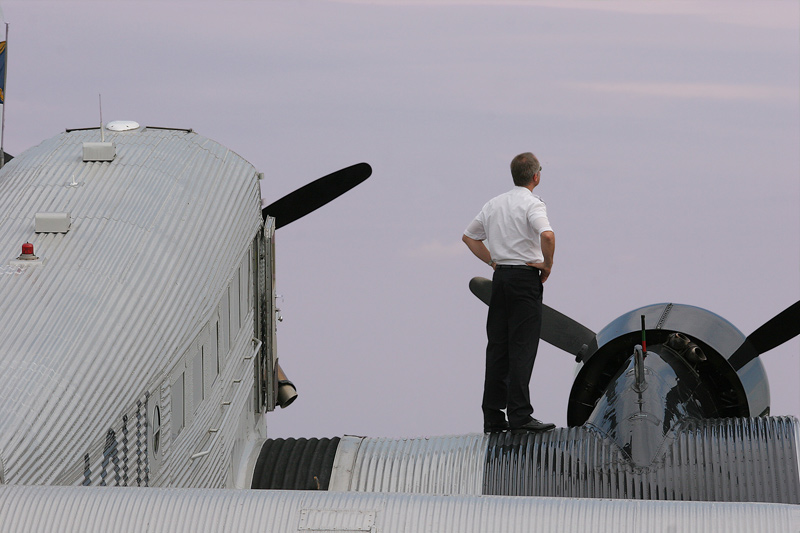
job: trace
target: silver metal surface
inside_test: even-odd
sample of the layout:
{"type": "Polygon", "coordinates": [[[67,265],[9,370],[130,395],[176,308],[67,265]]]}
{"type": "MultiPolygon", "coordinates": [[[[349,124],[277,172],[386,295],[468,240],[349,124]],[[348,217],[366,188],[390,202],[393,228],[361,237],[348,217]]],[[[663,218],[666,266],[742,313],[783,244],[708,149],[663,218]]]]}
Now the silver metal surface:
{"type": "Polygon", "coordinates": [[[372,438],[347,438],[341,454],[337,453],[330,484],[333,490],[345,490],[363,492],[403,492],[445,494],[480,494],[483,481],[483,473],[486,450],[486,437],[480,433],[460,436],[426,437],[402,439],[372,438]]]}
{"type": "MultiPolygon", "coordinates": [[[[187,458],[200,450],[189,443],[175,445],[167,434],[170,411],[168,373],[181,361],[213,314],[261,226],[260,195],[255,169],[241,157],[215,142],[189,131],[144,128],[105,135],[117,148],[112,162],[83,162],[83,143],[100,140],[99,130],[64,132],[19,155],[0,170],[0,367],[0,454],[4,459],[6,483],[73,484],[82,481],[85,455],[89,455],[88,470],[100,472],[109,431],[121,438],[125,415],[130,430],[139,402],[161,398],[163,425],[161,448],[187,458]],[[38,212],[70,212],[73,224],[68,234],[34,233],[34,215],[38,212]],[[10,263],[26,240],[34,244],[42,265],[26,268],[10,263]]],[[[226,474],[224,461],[232,442],[200,461],[208,468],[218,468],[213,480],[197,469],[161,481],[173,483],[220,483],[226,474]]],[[[252,365],[239,360],[223,369],[219,383],[252,376],[252,365]]],[[[252,398],[252,391],[219,386],[219,399],[239,407],[252,398]]],[[[217,404],[204,422],[206,429],[226,420],[238,425],[237,416],[217,404]]],[[[252,327],[230,340],[231,350],[252,353],[252,327]]],[[[177,460],[169,460],[161,468],[179,467],[177,460]]]]}
{"type": "Polygon", "coordinates": [[[612,439],[591,428],[567,428],[536,434],[517,436],[505,434],[491,437],[488,447],[484,489],[485,494],[593,498],[615,498],[631,499],[800,503],[800,467],[798,463],[798,419],[791,417],[760,417],[751,419],[685,420],[676,430],[674,437],[665,439],[654,461],[645,468],[632,463],[628,454],[612,439]]]}
{"type": "Polygon", "coordinates": [[[671,333],[677,331],[683,333],[700,348],[699,353],[708,360],[702,366],[704,386],[716,396],[729,398],[725,403],[728,407],[715,414],[706,413],[706,417],[760,416],[768,415],[770,402],[768,380],[762,363],[757,357],[737,372],[727,361],[745,339],[745,335],[723,317],[702,308],[680,304],[666,303],[646,306],[628,312],[614,320],[597,334],[598,349],[587,358],[573,385],[568,408],[568,426],[581,426],[589,416],[598,400],[630,356],[634,346],[641,338],[641,316],[645,317],[648,346],[666,342],[671,333]]]}
{"type": "Polygon", "coordinates": [[[35,218],[35,233],[64,233],[68,232],[71,225],[71,219],[69,213],[36,213],[35,218]]]}
{"type": "Polygon", "coordinates": [[[343,436],[340,440],[337,448],[332,469],[329,490],[335,492],[349,491],[353,477],[353,473],[361,444],[365,439],[364,437],[348,436],[343,436]]]}
{"type": "Polygon", "coordinates": [[[485,496],[454,496],[406,494],[210,490],[0,486],[0,526],[4,533],[92,533],[158,531],[202,533],[207,532],[297,532],[304,531],[396,533],[455,532],[552,533],[570,531],[589,531],[601,533],[665,533],[677,531],[735,533],[786,533],[800,530],[800,506],[779,504],[633,501],[566,498],[532,498],[485,496]]]}
{"type": "Polygon", "coordinates": [[[707,412],[713,412],[714,401],[697,376],[685,361],[672,351],[658,345],[643,358],[641,346],[637,345],[634,356],[599,400],[584,428],[591,428],[615,442],[626,458],[638,467],[648,467],[658,459],[665,446],[666,439],[670,438],[683,421],[689,419],[704,419],[707,412]],[[638,386],[637,365],[642,360],[638,368],[647,378],[646,386],[638,386]]]}
{"type": "Polygon", "coordinates": [[[84,162],[111,161],[116,157],[116,147],[113,142],[83,142],[83,153],[82,158],[84,162]]]}
{"type": "MultiPolygon", "coordinates": [[[[630,426],[604,423],[531,434],[471,435],[409,439],[372,439],[357,437],[343,437],[337,450],[329,487],[331,491],[423,493],[629,499],[800,503],[799,421],[792,417],[763,417],[748,419],[699,420],[689,418],[670,420],[666,427],[645,427],[637,434],[637,417],[630,426]],[[643,445],[641,453],[631,454],[630,443],[643,445]],[[615,435],[608,427],[628,429],[630,433],[615,435]]],[[[658,383],[652,383],[652,390],[660,390],[658,383]]]]}

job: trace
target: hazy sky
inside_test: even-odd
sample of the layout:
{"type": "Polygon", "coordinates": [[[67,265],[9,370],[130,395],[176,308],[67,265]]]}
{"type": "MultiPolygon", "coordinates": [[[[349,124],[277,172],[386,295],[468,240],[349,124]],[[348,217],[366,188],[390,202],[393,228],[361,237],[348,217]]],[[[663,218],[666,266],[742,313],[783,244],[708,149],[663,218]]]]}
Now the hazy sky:
{"type": "MultiPolygon", "coordinates": [[[[10,25],[5,150],[15,155],[66,129],[98,124],[98,93],[102,93],[104,120],[135,120],[145,125],[192,128],[238,152],[265,173],[264,196],[270,202],[322,175],[363,160],[375,169],[370,180],[331,204],[277,232],[278,290],[284,319],[277,332],[280,361],[301,394],[295,405],[267,416],[270,436],[405,436],[480,432],[486,307],[467,291],[470,277],[492,274],[460,241],[463,230],[487,199],[510,188],[509,161],[519,152],[534,151],[544,166],[538,194],[545,200],[557,240],[554,270],[545,287],[544,302],[597,331],[624,312],[650,303],[671,302],[701,306],[722,315],[747,334],[800,297],[800,1],[551,1],[507,2],[135,1],[5,0],[0,4],[10,25]]],[[[563,425],[574,371],[573,357],[542,343],[531,386],[536,417],[563,425]]],[[[800,341],[795,339],[763,357],[771,383],[773,414],[800,414],[800,341]]]]}

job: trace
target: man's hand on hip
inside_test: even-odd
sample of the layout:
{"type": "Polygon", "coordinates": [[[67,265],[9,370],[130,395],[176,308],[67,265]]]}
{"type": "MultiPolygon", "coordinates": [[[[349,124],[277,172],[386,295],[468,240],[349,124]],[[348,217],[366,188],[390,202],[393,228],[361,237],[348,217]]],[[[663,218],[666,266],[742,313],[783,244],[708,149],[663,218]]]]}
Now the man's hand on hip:
{"type": "Polygon", "coordinates": [[[545,263],[525,263],[529,266],[537,268],[540,272],[540,280],[543,284],[546,281],[550,274],[553,265],[549,266],[545,265],[545,263]]]}

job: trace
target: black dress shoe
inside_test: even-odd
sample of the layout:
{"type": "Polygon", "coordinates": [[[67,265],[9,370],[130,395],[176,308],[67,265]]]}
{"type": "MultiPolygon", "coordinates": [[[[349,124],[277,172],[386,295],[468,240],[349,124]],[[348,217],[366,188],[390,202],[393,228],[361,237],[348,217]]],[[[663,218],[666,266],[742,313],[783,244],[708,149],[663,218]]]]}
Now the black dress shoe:
{"type": "Polygon", "coordinates": [[[484,424],[484,433],[490,434],[491,433],[501,433],[509,430],[509,426],[508,422],[503,421],[502,423],[498,424],[484,424]]]}
{"type": "Polygon", "coordinates": [[[525,424],[521,426],[511,428],[511,432],[515,434],[541,432],[551,430],[555,428],[555,425],[551,423],[545,423],[540,421],[536,419],[532,419],[532,420],[525,424]]]}

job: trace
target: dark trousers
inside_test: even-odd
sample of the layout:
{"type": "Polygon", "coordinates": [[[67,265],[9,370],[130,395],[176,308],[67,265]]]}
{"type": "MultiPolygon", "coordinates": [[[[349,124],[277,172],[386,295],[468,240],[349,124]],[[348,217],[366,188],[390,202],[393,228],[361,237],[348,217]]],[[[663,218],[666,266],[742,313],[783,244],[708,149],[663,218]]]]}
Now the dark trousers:
{"type": "Polygon", "coordinates": [[[500,409],[506,409],[509,424],[513,427],[521,426],[530,421],[533,410],[530,401],[529,384],[538,347],[541,328],[543,286],[537,269],[498,268],[494,273],[492,284],[492,292],[487,322],[486,370],[482,405],[485,425],[503,424],[505,418],[500,409]]]}

